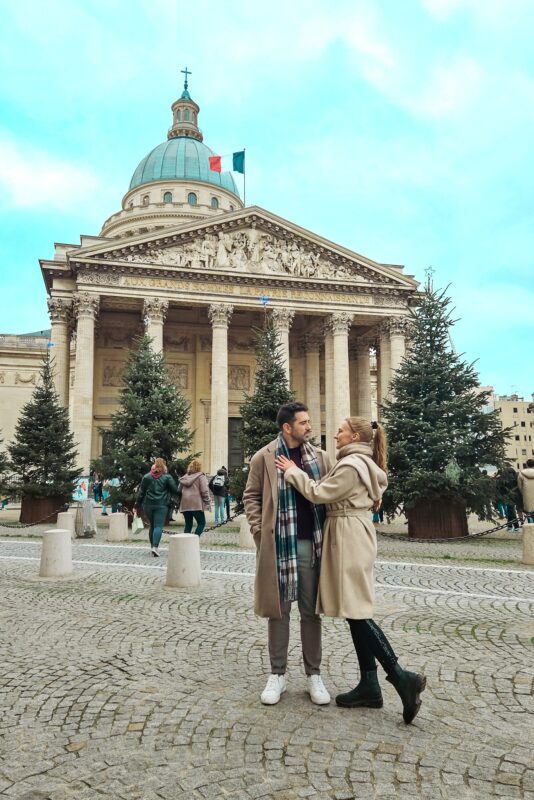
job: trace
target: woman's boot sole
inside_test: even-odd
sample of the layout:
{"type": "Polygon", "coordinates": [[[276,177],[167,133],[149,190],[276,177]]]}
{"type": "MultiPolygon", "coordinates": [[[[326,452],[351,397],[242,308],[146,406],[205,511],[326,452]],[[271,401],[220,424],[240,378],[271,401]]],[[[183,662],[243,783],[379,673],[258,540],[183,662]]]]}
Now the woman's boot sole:
{"type": "Polygon", "coordinates": [[[364,701],[346,702],[338,702],[336,697],[336,706],[344,708],[356,708],[360,707],[371,708],[383,708],[383,700],[382,698],[375,700],[364,701]]]}
{"type": "Polygon", "coordinates": [[[419,695],[423,692],[426,687],[427,679],[425,675],[419,675],[418,678],[417,688],[416,690],[415,707],[413,715],[407,719],[403,712],[403,717],[405,724],[410,724],[414,720],[418,713],[420,709],[422,702],[419,695]]]}

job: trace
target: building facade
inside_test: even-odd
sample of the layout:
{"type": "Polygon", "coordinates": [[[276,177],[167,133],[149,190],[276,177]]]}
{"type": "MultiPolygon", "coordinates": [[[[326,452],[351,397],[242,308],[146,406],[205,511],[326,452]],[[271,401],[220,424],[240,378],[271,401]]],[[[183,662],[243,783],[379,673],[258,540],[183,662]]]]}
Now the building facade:
{"type": "MultiPolygon", "coordinates": [[[[194,451],[202,451],[205,471],[213,472],[222,465],[236,466],[243,459],[239,449],[240,407],[245,394],[253,389],[255,373],[254,333],[268,313],[278,329],[286,371],[297,397],[307,402],[315,429],[320,431],[332,453],[334,432],[340,419],[352,413],[375,418],[376,404],[388,395],[392,375],[404,356],[406,322],[417,295],[417,282],[399,266],[377,263],[257,206],[244,207],[231,174],[209,170],[210,149],[204,143],[198,124],[199,107],[190,97],[186,83],[183,94],[172,106],[172,126],[167,139],[139,162],[120,210],[105,222],[98,237],[81,237],[80,245],[56,244],[53,258],[40,261],[48,298],[56,384],[60,399],[69,409],[83,470],[105,445],[104,430],[116,409],[123,367],[133,338],[146,330],[156,350],[163,352],[170,375],[191,403],[191,427],[195,430],[194,451]]],[[[14,341],[25,337],[4,337],[0,350],[4,381],[0,386],[0,399],[8,398],[7,387],[31,373],[30,364],[44,342],[33,342],[33,351],[26,351],[14,341]]],[[[9,440],[11,421],[3,435],[9,440]]]]}
{"type": "Polygon", "coordinates": [[[514,467],[518,470],[526,467],[526,460],[534,458],[534,394],[531,400],[527,400],[514,394],[515,395],[496,395],[492,397],[494,408],[499,412],[503,428],[511,428],[511,435],[506,446],[506,457],[514,467]]]}

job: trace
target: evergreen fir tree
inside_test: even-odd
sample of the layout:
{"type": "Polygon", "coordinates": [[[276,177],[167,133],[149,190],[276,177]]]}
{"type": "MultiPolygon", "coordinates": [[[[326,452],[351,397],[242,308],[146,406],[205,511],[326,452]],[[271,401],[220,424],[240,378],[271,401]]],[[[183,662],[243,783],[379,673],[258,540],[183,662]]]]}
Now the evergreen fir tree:
{"type": "Polygon", "coordinates": [[[429,278],[410,329],[409,352],[392,380],[391,391],[393,399],[384,403],[385,425],[389,443],[389,486],[384,498],[385,511],[409,511],[424,502],[430,511],[444,501],[466,511],[474,512],[482,519],[491,519],[494,496],[494,482],[482,469],[488,465],[500,465],[504,462],[507,431],[503,431],[497,412],[486,413],[489,392],[477,392],[479,381],[474,366],[465,362],[451,347],[450,329],[456,321],[451,318],[450,299],[444,290],[434,290],[429,278]]]}
{"type": "MultiPolygon", "coordinates": [[[[293,401],[294,397],[289,387],[283,363],[278,333],[271,320],[267,318],[264,329],[256,330],[256,358],[257,366],[254,393],[246,396],[240,410],[243,422],[241,437],[245,457],[250,458],[261,448],[277,437],[279,431],[276,422],[277,413],[280,406],[293,401]]],[[[239,508],[248,474],[248,465],[244,464],[242,468],[237,470],[232,474],[230,482],[230,492],[235,497],[239,508]]]]}
{"type": "MultiPolygon", "coordinates": [[[[0,493],[4,492],[6,480],[6,474],[8,466],[7,454],[6,453],[2,446],[4,441],[0,438],[0,493]]],[[[3,496],[0,496],[0,502],[4,499],[3,496]]]]}
{"type": "Polygon", "coordinates": [[[68,412],[60,403],[53,381],[53,362],[48,354],[41,367],[40,382],[34,391],[31,399],[22,409],[16,428],[12,443],[8,446],[10,477],[8,485],[10,491],[21,496],[38,498],[51,497],[61,498],[63,502],[70,502],[76,480],[82,472],[75,466],[77,453],[72,432],[70,431],[68,412]]]}
{"type": "Polygon", "coordinates": [[[110,494],[112,501],[131,509],[134,503],[137,489],[144,474],[148,472],[155,457],[165,458],[169,470],[175,477],[184,473],[189,459],[177,456],[187,451],[192,441],[192,433],[188,427],[190,404],[177,388],[168,375],[163,355],[153,351],[149,337],[145,335],[137,340],[127,359],[119,400],[120,408],[112,417],[110,428],[100,430],[106,435],[106,454],[93,462],[93,466],[105,479],[120,478],[120,487],[111,489],[110,494]]]}

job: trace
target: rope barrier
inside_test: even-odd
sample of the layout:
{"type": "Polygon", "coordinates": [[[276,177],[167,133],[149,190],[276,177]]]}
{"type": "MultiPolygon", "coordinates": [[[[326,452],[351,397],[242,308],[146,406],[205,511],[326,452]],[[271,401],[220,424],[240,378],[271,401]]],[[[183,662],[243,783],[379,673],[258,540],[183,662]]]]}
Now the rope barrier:
{"type": "Polygon", "coordinates": [[[376,531],[380,536],[400,541],[423,543],[447,543],[470,540],[482,537],[508,527],[517,523],[517,531],[523,525],[523,521],[516,517],[512,520],[486,530],[464,536],[458,537],[430,538],[423,538],[411,537],[405,534],[391,533],[378,530],[376,531]]]}
{"type": "Polygon", "coordinates": [[[69,510],[69,504],[63,504],[63,505],[50,514],[44,518],[35,522],[31,523],[22,523],[18,522],[8,523],[0,523],[0,527],[5,528],[20,529],[24,529],[36,526],[42,524],[58,514],[58,513],[69,510]]]}

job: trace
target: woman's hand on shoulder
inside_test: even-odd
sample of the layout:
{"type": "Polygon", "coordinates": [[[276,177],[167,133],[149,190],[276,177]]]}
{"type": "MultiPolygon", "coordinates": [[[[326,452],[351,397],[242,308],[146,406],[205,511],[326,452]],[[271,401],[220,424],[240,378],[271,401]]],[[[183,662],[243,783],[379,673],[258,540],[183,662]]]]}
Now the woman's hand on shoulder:
{"type": "Polygon", "coordinates": [[[296,466],[294,462],[282,455],[275,458],[275,464],[278,469],[284,472],[292,466],[296,466]]]}

